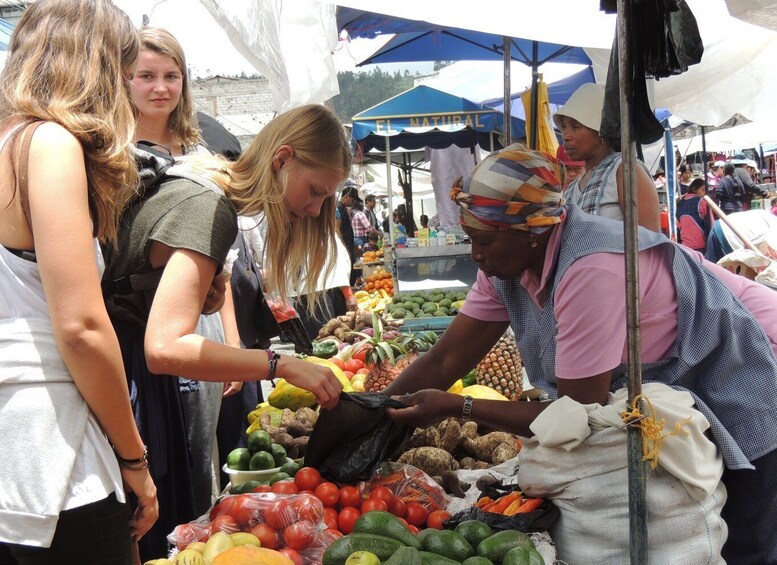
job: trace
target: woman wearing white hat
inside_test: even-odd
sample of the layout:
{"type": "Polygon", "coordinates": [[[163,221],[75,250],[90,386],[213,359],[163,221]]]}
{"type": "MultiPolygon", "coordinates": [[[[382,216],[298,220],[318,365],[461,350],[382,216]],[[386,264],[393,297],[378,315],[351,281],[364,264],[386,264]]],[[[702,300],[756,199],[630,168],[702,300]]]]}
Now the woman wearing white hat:
{"type": "MultiPolygon", "coordinates": [[[[623,221],[623,179],[619,141],[601,138],[599,134],[604,97],[604,85],[586,83],[576,90],[565,105],[560,108],[552,118],[562,133],[563,147],[571,159],[585,162],[585,173],[565,189],[565,196],[569,202],[576,203],[584,212],[623,221]]],[[[638,224],[659,233],[660,229],[658,196],[652,179],[645,166],[637,166],[636,170],[637,184],[638,224]]]]}

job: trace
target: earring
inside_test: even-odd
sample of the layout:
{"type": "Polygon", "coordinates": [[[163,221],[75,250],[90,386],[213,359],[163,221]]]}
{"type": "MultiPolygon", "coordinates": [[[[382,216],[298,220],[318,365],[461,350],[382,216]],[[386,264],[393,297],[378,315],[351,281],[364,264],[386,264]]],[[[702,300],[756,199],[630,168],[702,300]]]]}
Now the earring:
{"type": "Polygon", "coordinates": [[[532,241],[531,244],[531,248],[536,248],[538,245],[537,241],[532,241]]]}

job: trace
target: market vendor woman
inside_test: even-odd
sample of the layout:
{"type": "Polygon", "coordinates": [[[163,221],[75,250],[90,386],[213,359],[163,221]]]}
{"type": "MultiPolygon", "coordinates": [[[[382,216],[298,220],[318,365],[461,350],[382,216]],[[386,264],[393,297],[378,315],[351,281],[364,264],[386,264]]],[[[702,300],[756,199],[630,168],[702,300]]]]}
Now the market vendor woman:
{"type": "MultiPolygon", "coordinates": [[[[509,325],[513,330],[531,382],[556,397],[567,396],[581,403],[607,403],[608,392],[626,386],[626,313],[623,226],[620,222],[583,213],[560,198],[559,165],[554,158],[516,145],[485,158],[451,193],[461,207],[461,222],[472,243],[472,257],[479,267],[478,278],[460,312],[435,346],[403,372],[385,392],[394,395],[414,393],[401,398],[412,407],[391,412],[394,419],[419,426],[462,413],[463,397],[442,392],[480,361],[509,325]]],[[[777,355],[777,300],[772,290],[705,262],[699,253],[682,249],[659,234],[639,228],[640,313],[643,381],[663,383],[692,392],[698,408],[710,421],[710,431],[727,467],[723,477],[729,498],[722,512],[730,531],[722,556],[730,563],[777,563],[777,355]]],[[[480,423],[530,437],[529,425],[551,403],[474,400],[469,416],[480,423]]]]}

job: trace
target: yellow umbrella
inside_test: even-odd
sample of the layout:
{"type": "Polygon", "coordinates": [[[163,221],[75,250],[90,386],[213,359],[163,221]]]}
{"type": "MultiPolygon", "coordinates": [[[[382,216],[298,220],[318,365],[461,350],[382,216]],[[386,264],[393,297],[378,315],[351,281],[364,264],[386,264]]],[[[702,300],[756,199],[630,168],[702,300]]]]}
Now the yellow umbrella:
{"type": "Polygon", "coordinates": [[[521,96],[526,116],[526,135],[529,146],[534,146],[535,149],[549,154],[555,156],[558,146],[558,142],[552,125],[550,107],[547,86],[540,75],[537,85],[537,94],[538,98],[537,113],[538,118],[537,137],[537,142],[532,145],[531,134],[532,130],[531,103],[531,89],[526,90],[521,96]]]}

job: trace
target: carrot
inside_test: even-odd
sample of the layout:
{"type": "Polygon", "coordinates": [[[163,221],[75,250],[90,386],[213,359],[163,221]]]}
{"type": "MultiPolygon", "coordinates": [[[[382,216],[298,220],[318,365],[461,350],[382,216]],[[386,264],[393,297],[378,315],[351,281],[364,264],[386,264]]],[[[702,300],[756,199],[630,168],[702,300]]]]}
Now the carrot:
{"type": "Polygon", "coordinates": [[[531,512],[537,509],[543,502],[543,498],[529,498],[517,509],[516,513],[526,513],[531,512]]]}
{"type": "Polygon", "coordinates": [[[506,516],[511,516],[515,514],[520,507],[524,502],[524,498],[519,498],[512,502],[502,513],[506,516]]]}
{"type": "Polygon", "coordinates": [[[521,497],[520,491],[514,491],[500,498],[497,502],[489,511],[497,513],[502,513],[510,504],[521,497]]]}
{"type": "Polygon", "coordinates": [[[494,500],[487,496],[481,498],[476,502],[475,506],[482,509],[483,507],[489,503],[494,502],[492,501],[494,500]]]}
{"type": "Polygon", "coordinates": [[[490,512],[491,510],[497,503],[496,501],[493,501],[488,503],[481,507],[481,509],[485,512],[490,512]]]}

